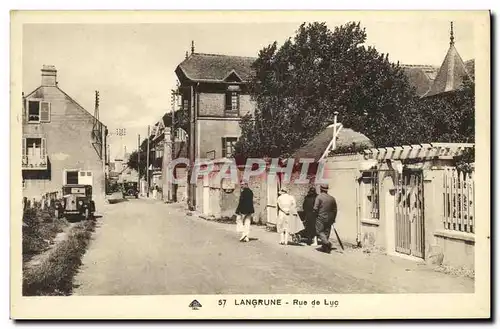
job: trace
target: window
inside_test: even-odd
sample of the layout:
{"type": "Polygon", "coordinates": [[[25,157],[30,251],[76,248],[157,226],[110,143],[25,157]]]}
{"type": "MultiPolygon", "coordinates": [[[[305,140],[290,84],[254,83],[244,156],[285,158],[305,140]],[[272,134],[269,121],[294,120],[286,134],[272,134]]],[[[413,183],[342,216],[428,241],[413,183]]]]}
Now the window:
{"type": "Polygon", "coordinates": [[[47,157],[46,142],[45,138],[27,137],[22,139],[22,164],[23,168],[42,169],[46,168],[47,164],[47,157]]]}
{"type": "Polygon", "coordinates": [[[51,110],[51,105],[49,102],[38,100],[28,100],[28,122],[32,122],[36,123],[41,122],[50,122],[51,110]]]}
{"type": "Polygon", "coordinates": [[[188,99],[184,99],[183,102],[183,109],[184,111],[188,111],[189,109],[189,101],[188,99]]]}
{"type": "Polygon", "coordinates": [[[222,157],[230,158],[233,157],[234,150],[237,139],[236,137],[223,137],[222,140],[222,157]]]}
{"type": "Polygon", "coordinates": [[[228,91],[226,94],[226,104],[225,108],[227,112],[238,112],[239,110],[239,93],[236,91],[228,91]]]}
{"type": "Polygon", "coordinates": [[[379,219],[379,171],[371,171],[363,173],[363,181],[365,185],[366,196],[367,200],[366,209],[365,215],[371,219],[379,219]]]}
{"type": "Polygon", "coordinates": [[[78,184],[78,174],[79,172],[75,170],[76,171],[66,171],[66,184],[78,184]]]}
{"type": "Polygon", "coordinates": [[[81,177],[85,176],[85,172],[80,172],[80,176],[83,176],[81,177]]]}
{"type": "Polygon", "coordinates": [[[40,122],[40,102],[38,101],[28,101],[28,122],[40,122]]]}

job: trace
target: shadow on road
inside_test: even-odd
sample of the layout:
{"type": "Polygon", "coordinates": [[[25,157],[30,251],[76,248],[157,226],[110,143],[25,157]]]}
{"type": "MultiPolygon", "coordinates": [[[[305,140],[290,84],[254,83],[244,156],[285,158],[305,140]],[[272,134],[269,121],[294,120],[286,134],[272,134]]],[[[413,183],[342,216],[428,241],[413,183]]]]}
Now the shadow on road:
{"type": "Polygon", "coordinates": [[[126,199],[109,199],[108,202],[110,204],[115,204],[123,202],[127,202],[130,200],[126,199]]]}

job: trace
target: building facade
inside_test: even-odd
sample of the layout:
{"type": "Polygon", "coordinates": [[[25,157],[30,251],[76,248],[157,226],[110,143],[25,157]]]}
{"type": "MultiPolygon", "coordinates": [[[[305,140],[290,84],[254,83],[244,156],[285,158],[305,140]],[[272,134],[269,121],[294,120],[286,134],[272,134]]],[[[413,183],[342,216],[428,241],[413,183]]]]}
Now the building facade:
{"type": "Polygon", "coordinates": [[[193,131],[189,135],[194,134],[192,144],[195,158],[218,158],[231,157],[236,142],[241,134],[239,124],[240,119],[247,114],[253,113],[255,106],[251,99],[248,88],[248,83],[252,76],[252,64],[256,59],[252,57],[246,57],[193,53],[176,68],[176,73],[181,85],[183,108],[189,109],[190,115],[190,122],[194,124],[193,131]]]}
{"type": "Polygon", "coordinates": [[[54,66],[42,66],[41,85],[32,92],[23,97],[22,132],[22,162],[23,196],[30,198],[36,198],[46,193],[61,191],[63,184],[88,184],[93,186],[94,198],[104,198],[105,189],[107,149],[106,144],[107,130],[106,126],[57,86],[57,71],[54,66]]]}
{"type": "MultiPolygon", "coordinates": [[[[249,83],[253,75],[252,65],[256,58],[213,54],[196,53],[192,46],[192,53],[182,62],[178,66],[175,71],[180,83],[179,89],[182,101],[182,108],[188,112],[189,122],[188,141],[189,159],[193,161],[200,158],[205,159],[215,159],[232,158],[235,146],[241,134],[239,123],[242,117],[254,112],[255,105],[250,96],[249,83]]],[[[199,187],[193,184],[189,190],[188,197],[192,207],[198,206],[196,201],[199,187]]]]}

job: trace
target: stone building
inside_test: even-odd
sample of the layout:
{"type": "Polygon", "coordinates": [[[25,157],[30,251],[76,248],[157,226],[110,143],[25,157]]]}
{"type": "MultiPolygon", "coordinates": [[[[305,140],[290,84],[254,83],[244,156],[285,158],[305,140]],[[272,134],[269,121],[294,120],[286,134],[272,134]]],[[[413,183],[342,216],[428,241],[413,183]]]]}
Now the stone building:
{"type": "Polygon", "coordinates": [[[94,198],[104,198],[105,192],[105,176],[107,153],[106,141],[107,133],[107,127],[60,88],[57,81],[57,71],[55,66],[44,66],[41,71],[41,85],[23,98],[22,129],[22,162],[23,196],[30,198],[42,197],[42,194],[60,191],[64,184],[89,184],[93,186],[94,198]]]}

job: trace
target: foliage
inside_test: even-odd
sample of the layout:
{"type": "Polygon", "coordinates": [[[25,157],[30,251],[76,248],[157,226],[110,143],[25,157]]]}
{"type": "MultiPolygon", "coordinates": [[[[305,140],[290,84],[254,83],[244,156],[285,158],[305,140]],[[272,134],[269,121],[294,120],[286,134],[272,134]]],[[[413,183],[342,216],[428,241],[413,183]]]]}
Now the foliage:
{"type": "Polygon", "coordinates": [[[399,64],[390,63],[387,54],[382,54],[372,47],[363,45],[366,40],[366,33],[359,23],[352,22],[337,27],[332,31],[323,23],[302,24],[294,37],[287,39],[279,49],[276,42],[262,49],[253,65],[255,75],[250,88],[256,107],[255,113],[244,117],[240,123],[242,135],[236,146],[236,158],[241,160],[247,157],[285,157],[306,143],[333,121],[334,112],[338,110],[338,120],[343,126],[365,134],[378,147],[431,142],[470,142],[474,140],[474,83],[467,80],[459,91],[422,99],[418,97],[399,64]]]}
{"type": "Polygon", "coordinates": [[[379,53],[375,48],[362,45],[366,39],[366,33],[359,23],[352,22],[335,28],[333,32],[323,23],[302,24],[293,39],[288,39],[279,49],[276,42],[262,49],[254,65],[255,77],[251,84],[252,95],[258,105],[253,117],[246,117],[241,123],[242,137],[236,148],[237,153],[249,156],[280,156],[289,154],[304,144],[333,121],[335,110],[339,113],[338,120],[345,126],[369,135],[383,133],[392,139],[396,134],[390,130],[392,120],[398,115],[404,105],[415,95],[400,67],[389,62],[388,55],[379,53]],[[377,125],[367,126],[367,122],[377,122],[377,125]]]}
{"type": "Polygon", "coordinates": [[[471,148],[469,148],[465,149],[463,153],[459,156],[455,157],[455,165],[459,171],[465,172],[466,173],[470,173],[474,171],[475,153],[475,147],[471,148]]]}
{"type": "Polygon", "coordinates": [[[81,258],[85,252],[87,246],[96,223],[92,220],[88,220],[75,225],[70,231],[66,240],[61,241],[40,264],[23,270],[23,296],[71,295],[73,285],[73,278],[81,264],[81,258]]]}
{"type": "Polygon", "coordinates": [[[27,261],[32,257],[48,249],[51,243],[58,233],[62,232],[64,228],[70,224],[64,219],[55,218],[54,208],[50,208],[42,209],[37,207],[35,208],[28,208],[24,210],[23,216],[22,243],[23,261],[27,261]]]}

